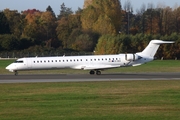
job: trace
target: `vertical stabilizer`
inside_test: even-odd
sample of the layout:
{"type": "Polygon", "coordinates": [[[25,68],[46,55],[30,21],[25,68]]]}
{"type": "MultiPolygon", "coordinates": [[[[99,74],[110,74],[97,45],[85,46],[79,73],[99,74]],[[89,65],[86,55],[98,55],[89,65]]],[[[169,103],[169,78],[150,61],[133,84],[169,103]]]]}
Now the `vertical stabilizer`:
{"type": "Polygon", "coordinates": [[[154,57],[154,56],[156,53],[160,45],[161,44],[170,43],[174,43],[174,41],[169,41],[155,40],[151,40],[147,47],[141,52],[140,53],[140,54],[145,56],[154,57]]]}

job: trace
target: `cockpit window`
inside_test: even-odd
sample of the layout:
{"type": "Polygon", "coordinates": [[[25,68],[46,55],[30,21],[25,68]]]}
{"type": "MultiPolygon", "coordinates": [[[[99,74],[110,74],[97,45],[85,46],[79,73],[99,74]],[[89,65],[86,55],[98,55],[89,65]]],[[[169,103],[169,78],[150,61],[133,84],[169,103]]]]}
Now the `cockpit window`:
{"type": "Polygon", "coordinates": [[[23,63],[23,61],[22,60],[18,60],[13,63],[23,63]]]}

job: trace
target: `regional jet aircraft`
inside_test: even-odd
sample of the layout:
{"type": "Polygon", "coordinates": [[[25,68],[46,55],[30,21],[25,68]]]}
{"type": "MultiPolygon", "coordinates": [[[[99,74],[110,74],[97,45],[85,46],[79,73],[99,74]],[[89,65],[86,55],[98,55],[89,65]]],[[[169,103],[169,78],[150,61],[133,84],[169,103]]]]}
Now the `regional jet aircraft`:
{"type": "Polygon", "coordinates": [[[42,57],[22,58],[18,59],[14,62],[5,68],[10,71],[15,73],[15,75],[18,75],[18,71],[31,70],[36,70],[55,69],[59,69],[68,68],[75,69],[90,70],[89,74],[93,75],[94,74],[100,75],[102,70],[129,66],[137,66],[151,61],[154,60],[154,56],[160,45],[160,44],[169,43],[175,43],[172,41],[152,40],[151,40],[147,47],[141,52],[134,53],[128,54],[105,55],[98,55],[78,56],[72,56],[52,57],[42,57]]]}

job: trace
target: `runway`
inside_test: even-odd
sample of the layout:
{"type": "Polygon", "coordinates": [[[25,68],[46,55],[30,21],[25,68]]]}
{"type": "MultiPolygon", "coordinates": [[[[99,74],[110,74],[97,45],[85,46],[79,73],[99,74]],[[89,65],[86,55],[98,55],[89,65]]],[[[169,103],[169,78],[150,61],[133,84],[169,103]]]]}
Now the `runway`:
{"type": "Polygon", "coordinates": [[[121,73],[117,74],[106,74],[98,75],[80,74],[35,74],[30,74],[14,76],[15,75],[0,75],[0,83],[31,83],[48,82],[82,82],[99,81],[114,81],[131,80],[180,80],[180,73],[121,73]]]}

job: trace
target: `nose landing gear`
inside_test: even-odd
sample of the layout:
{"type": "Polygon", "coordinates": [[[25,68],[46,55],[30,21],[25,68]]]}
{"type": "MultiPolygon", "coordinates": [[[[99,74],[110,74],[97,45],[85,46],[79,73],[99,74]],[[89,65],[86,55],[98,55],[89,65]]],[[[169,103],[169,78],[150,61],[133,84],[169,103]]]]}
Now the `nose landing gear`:
{"type": "Polygon", "coordinates": [[[18,72],[16,71],[14,71],[14,75],[17,76],[18,74],[18,72]]]}

